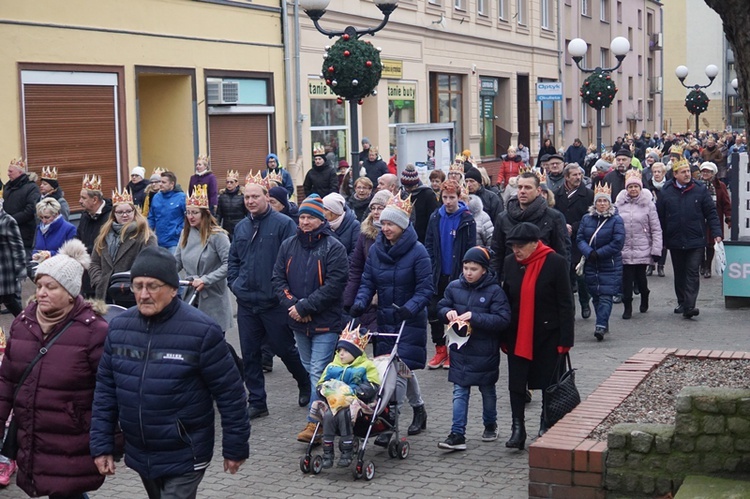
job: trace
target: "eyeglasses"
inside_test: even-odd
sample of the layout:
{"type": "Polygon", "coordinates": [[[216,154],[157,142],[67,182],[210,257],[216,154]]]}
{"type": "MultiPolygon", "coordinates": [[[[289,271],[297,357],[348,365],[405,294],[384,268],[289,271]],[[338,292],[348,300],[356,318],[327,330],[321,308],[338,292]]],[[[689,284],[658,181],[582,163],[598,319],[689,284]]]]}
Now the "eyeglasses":
{"type": "Polygon", "coordinates": [[[131,283],[130,289],[133,293],[137,294],[141,293],[145,288],[149,295],[155,293],[158,291],[167,284],[159,284],[152,282],[145,285],[142,283],[131,283]]]}
{"type": "Polygon", "coordinates": [[[370,206],[370,211],[373,212],[380,212],[384,210],[384,207],[379,205],[374,205],[370,206]]]}
{"type": "Polygon", "coordinates": [[[364,185],[359,185],[354,189],[359,190],[372,190],[372,188],[368,186],[364,185]]]}
{"type": "Polygon", "coordinates": [[[115,215],[122,216],[127,216],[133,214],[134,210],[127,210],[125,211],[114,211],[115,215]]]}

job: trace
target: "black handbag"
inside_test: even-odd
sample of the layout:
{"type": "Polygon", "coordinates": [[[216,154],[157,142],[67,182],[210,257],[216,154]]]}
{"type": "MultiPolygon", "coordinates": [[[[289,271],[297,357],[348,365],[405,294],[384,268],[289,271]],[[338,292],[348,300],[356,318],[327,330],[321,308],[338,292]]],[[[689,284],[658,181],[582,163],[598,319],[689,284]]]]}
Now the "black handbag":
{"type": "Polygon", "coordinates": [[[559,356],[554,376],[560,376],[556,381],[552,383],[545,389],[543,409],[543,416],[547,429],[551,427],[580,404],[581,400],[579,392],[575,384],[575,371],[572,367],[569,353],[559,356]],[[561,370],[567,364],[567,369],[564,373],[560,374],[561,370]],[[561,364],[565,358],[565,364],[561,364]]]}
{"type": "MultiPolygon", "coordinates": [[[[18,428],[17,419],[14,414],[8,426],[3,444],[0,450],[0,454],[12,460],[16,460],[18,449],[18,428]]],[[[23,373],[16,386],[11,407],[14,405],[19,392],[28,376],[31,372],[33,368],[38,362],[48,351],[60,336],[72,325],[73,321],[70,321],[64,328],[48,341],[46,345],[41,348],[36,356],[26,368],[23,373]]]]}

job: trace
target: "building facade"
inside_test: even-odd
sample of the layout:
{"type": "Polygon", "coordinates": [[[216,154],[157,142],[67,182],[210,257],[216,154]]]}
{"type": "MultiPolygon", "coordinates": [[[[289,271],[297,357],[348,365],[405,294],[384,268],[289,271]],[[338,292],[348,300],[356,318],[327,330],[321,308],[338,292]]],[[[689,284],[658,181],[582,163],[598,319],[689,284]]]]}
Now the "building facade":
{"type": "Polygon", "coordinates": [[[83,174],[101,174],[105,194],[128,183],[130,168],[142,164],[149,174],[156,166],[174,171],[185,188],[199,154],[211,154],[213,169],[223,184],[225,170],[238,169],[244,174],[263,167],[266,153],[286,144],[285,91],[280,2],[272,0],[77,0],[66,1],[40,0],[32,2],[5,2],[0,20],[6,49],[0,52],[0,100],[6,120],[0,146],[7,158],[26,156],[30,171],[38,173],[44,165],[58,166],[60,184],[75,208],[83,174]]]}
{"type": "MultiPolygon", "coordinates": [[[[559,52],[557,2],[553,0],[401,0],[386,27],[368,40],[382,49],[384,68],[377,95],[364,99],[359,115],[360,137],[368,137],[386,161],[396,152],[395,127],[397,123],[455,123],[454,151],[471,150],[473,156],[489,164],[504,153],[507,147],[520,141],[531,148],[534,156],[539,144],[539,107],[535,101],[535,84],[539,81],[559,81],[559,52]]],[[[296,76],[301,81],[297,113],[301,120],[297,129],[301,162],[309,168],[313,147],[328,147],[341,159],[350,159],[349,133],[351,129],[346,104],[339,104],[320,76],[325,46],[334,42],[318,32],[304,12],[299,12],[299,71],[296,76]]],[[[382,21],[382,15],[371,0],[333,0],[320,24],[327,29],[342,30],[347,26],[374,27],[382,21]]],[[[561,123],[559,112],[545,116],[545,134],[559,136],[561,123]]],[[[290,11],[287,26],[295,27],[295,11],[290,11]]]]}
{"type": "Polygon", "coordinates": [[[602,142],[605,147],[611,146],[617,137],[625,133],[660,132],[663,127],[663,93],[664,89],[663,66],[662,3],[652,0],[562,0],[562,23],[564,32],[563,77],[565,84],[564,111],[565,122],[564,127],[565,141],[568,146],[577,136],[586,145],[596,143],[596,110],[586,105],[579,95],[579,89],[588,75],[577,68],[567,51],[567,43],[574,38],[583,38],[589,44],[589,50],[580,64],[586,68],[604,67],[608,69],[617,65],[617,59],[610,52],[610,42],[616,37],[626,37],[630,44],[630,50],[619,69],[611,74],[618,91],[611,106],[602,112],[602,142]]]}
{"type": "Polygon", "coordinates": [[[699,116],[699,130],[722,130],[728,126],[740,127],[744,125],[742,116],[733,115],[739,108],[736,98],[737,94],[731,86],[732,79],[736,77],[733,54],[724,34],[722,20],[716,12],[708,7],[703,0],[677,0],[664,3],[665,19],[664,29],[665,57],[665,119],[667,131],[680,132],[688,130],[695,130],[695,117],[688,112],[684,105],[685,98],[690,90],[683,87],[675,75],[675,68],[683,64],[690,71],[685,81],[686,85],[704,85],[710,83],[704,68],[712,64],[719,68],[719,73],[710,86],[703,90],[710,99],[707,111],[699,116]],[[700,36],[695,36],[696,32],[687,28],[691,26],[700,26],[700,36]]]}

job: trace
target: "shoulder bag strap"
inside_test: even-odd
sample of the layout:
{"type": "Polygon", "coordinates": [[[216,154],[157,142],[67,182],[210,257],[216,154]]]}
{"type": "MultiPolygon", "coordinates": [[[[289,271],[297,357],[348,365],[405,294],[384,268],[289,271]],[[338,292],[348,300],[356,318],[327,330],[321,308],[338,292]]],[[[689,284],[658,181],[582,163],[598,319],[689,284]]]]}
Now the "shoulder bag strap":
{"type": "Polygon", "coordinates": [[[609,218],[607,218],[602,222],[600,223],[594,233],[593,233],[589,243],[589,246],[591,246],[596,236],[599,231],[603,226],[609,218]]]}
{"type": "Polygon", "coordinates": [[[19,392],[25,381],[36,364],[48,351],[60,336],[72,325],[73,321],[69,321],[63,329],[54,336],[50,340],[46,345],[41,347],[37,355],[26,368],[18,382],[13,397],[13,404],[14,404],[19,392]]]}

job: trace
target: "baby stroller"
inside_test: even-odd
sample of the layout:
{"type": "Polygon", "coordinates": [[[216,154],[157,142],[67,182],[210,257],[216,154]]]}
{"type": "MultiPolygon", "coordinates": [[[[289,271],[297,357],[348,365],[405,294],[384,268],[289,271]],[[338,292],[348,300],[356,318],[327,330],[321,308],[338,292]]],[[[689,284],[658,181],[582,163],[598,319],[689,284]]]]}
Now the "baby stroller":
{"type": "MultiPolygon", "coordinates": [[[[117,305],[126,309],[136,305],[135,297],[131,289],[131,280],[130,271],[116,272],[111,276],[108,287],[106,301],[109,303],[117,305]]],[[[191,286],[190,288],[191,280],[179,280],[180,290],[186,290],[183,298],[188,304],[197,306],[196,300],[197,295],[191,286]]]]}
{"type": "MultiPolygon", "coordinates": [[[[399,342],[406,322],[402,322],[398,334],[370,332],[371,336],[396,337],[395,343],[390,354],[386,356],[381,356],[374,359],[381,378],[381,384],[371,413],[360,411],[353,426],[356,461],[352,472],[355,479],[364,478],[369,481],[373,479],[375,474],[375,464],[370,460],[365,461],[365,453],[371,436],[383,434],[389,435],[387,447],[389,456],[393,458],[407,459],[411,447],[406,439],[399,436],[398,426],[399,414],[395,395],[397,378],[401,362],[397,355],[399,342]]],[[[322,470],[323,457],[319,454],[312,456],[312,452],[318,432],[322,432],[322,421],[318,421],[310,443],[308,444],[305,455],[300,458],[300,470],[305,473],[319,474],[322,470]]]]}

